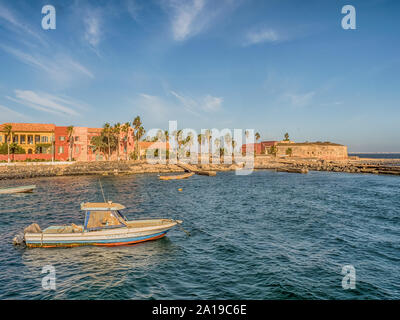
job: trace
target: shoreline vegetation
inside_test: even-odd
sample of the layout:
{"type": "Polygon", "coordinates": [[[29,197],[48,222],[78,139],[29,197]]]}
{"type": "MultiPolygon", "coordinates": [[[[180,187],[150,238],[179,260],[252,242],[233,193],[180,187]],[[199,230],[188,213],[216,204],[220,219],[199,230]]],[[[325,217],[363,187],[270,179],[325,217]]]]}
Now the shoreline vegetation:
{"type": "MultiPolygon", "coordinates": [[[[184,163],[172,164],[150,164],[145,161],[132,160],[128,161],[108,161],[86,162],[56,163],[14,163],[11,165],[0,165],[0,180],[19,179],[42,177],[93,175],[113,176],[124,175],[150,173],[157,173],[161,174],[170,173],[181,173],[192,171],[198,174],[202,172],[217,172],[239,170],[244,167],[244,163],[222,164],[195,164],[185,165],[184,163]]],[[[256,156],[254,159],[254,170],[261,170],[266,169],[280,171],[306,173],[309,171],[320,171],[395,175],[400,175],[400,159],[352,159],[336,161],[311,159],[277,158],[265,156],[256,156]]]]}

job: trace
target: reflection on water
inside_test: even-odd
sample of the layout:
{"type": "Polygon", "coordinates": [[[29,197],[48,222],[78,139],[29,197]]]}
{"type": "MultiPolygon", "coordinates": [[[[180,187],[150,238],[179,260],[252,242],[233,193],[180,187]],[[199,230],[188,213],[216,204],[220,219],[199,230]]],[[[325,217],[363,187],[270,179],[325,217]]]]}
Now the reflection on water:
{"type": "MultiPolygon", "coordinates": [[[[27,249],[22,252],[22,262],[25,267],[30,270],[37,276],[43,277],[41,271],[44,265],[53,265],[56,269],[56,275],[58,288],[54,295],[49,292],[50,296],[54,298],[72,298],[71,293],[81,293],[87,291],[90,296],[91,293],[89,288],[95,288],[100,291],[105,292],[118,288],[123,287],[125,283],[129,282],[128,277],[140,278],[143,269],[150,273],[155,270],[169,259],[174,259],[174,254],[177,249],[167,237],[158,241],[154,241],[130,246],[116,247],[87,247],[65,248],[53,248],[45,250],[38,248],[27,249]],[[63,274],[63,270],[67,270],[67,274],[63,274]]],[[[42,290],[39,287],[38,293],[40,296],[42,290]]]]}
{"type": "Polygon", "coordinates": [[[164,239],[124,247],[32,248],[13,247],[11,239],[34,221],[44,228],[50,225],[82,223],[84,214],[80,209],[80,202],[102,201],[98,178],[93,176],[42,178],[13,181],[0,181],[0,188],[12,185],[36,184],[37,188],[33,194],[0,195],[0,237],[2,253],[0,257],[0,299],[247,299],[359,299],[400,298],[398,275],[400,271],[400,188],[399,177],[319,172],[310,172],[307,176],[258,170],[249,176],[235,176],[233,172],[219,173],[216,177],[194,176],[187,180],[160,182],[156,174],[109,177],[101,177],[106,198],[123,204],[128,208],[123,212],[129,219],[165,217],[184,220],[184,228],[191,232],[190,238],[177,228],[171,230],[164,239]],[[343,290],[341,270],[344,264],[352,264],[356,268],[357,280],[356,290],[343,290]],[[56,291],[42,289],[42,267],[52,264],[56,269],[56,291]]]}

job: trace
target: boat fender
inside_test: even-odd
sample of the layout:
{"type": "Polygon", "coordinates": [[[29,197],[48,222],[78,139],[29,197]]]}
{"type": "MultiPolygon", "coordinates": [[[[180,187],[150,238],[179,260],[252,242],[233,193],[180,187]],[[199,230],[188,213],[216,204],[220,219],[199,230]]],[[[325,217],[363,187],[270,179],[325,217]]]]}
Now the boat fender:
{"type": "Polygon", "coordinates": [[[17,234],[13,239],[13,244],[16,245],[23,245],[25,241],[24,239],[24,235],[22,234],[17,234]]]}

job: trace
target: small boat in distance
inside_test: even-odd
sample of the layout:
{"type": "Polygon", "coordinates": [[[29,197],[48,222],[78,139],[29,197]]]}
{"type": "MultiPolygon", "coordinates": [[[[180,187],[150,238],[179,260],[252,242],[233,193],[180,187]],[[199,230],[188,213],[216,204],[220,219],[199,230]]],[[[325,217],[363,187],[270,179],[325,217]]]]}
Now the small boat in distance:
{"type": "Polygon", "coordinates": [[[187,173],[179,175],[175,175],[159,176],[159,179],[162,180],[175,180],[186,179],[194,175],[196,173],[192,172],[188,172],[190,173],[187,173]]]}
{"type": "Polygon", "coordinates": [[[37,224],[33,224],[26,228],[25,227],[23,240],[28,247],[71,247],[87,245],[102,246],[109,246],[128,245],[151,240],[155,240],[164,237],[169,230],[176,225],[182,223],[182,220],[162,219],[132,220],[130,221],[119,211],[126,208],[123,205],[109,201],[105,203],[81,203],[81,210],[85,211],[84,225],[76,225],[52,226],[48,227],[42,231],[37,224]]]}
{"type": "Polygon", "coordinates": [[[6,188],[1,188],[0,190],[0,194],[4,194],[21,193],[31,193],[36,187],[36,185],[29,185],[27,186],[14,187],[6,188]]]}

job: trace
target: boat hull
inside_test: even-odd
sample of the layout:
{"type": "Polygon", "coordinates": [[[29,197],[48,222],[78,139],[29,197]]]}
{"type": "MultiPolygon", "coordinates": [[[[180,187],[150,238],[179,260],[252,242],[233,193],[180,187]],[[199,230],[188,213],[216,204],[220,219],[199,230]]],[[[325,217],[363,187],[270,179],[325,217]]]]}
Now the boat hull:
{"type": "Polygon", "coordinates": [[[93,246],[119,246],[130,245],[146,241],[156,240],[164,237],[173,226],[177,224],[175,221],[161,226],[142,228],[134,228],[124,227],[120,228],[96,231],[75,233],[26,233],[24,237],[25,243],[28,247],[42,247],[46,248],[55,247],[60,247],[93,246]]]}
{"type": "Polygon", "coordinates": [[[32,186],[24,186],[18,187],[6,188],[0,189],[0,194],[5,194],[22,193],[32,193],[33,191],[36,187],[35,185],[30,185],[32,186]]]}

